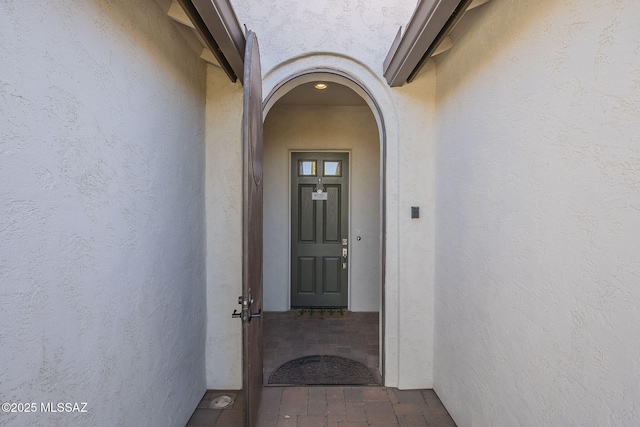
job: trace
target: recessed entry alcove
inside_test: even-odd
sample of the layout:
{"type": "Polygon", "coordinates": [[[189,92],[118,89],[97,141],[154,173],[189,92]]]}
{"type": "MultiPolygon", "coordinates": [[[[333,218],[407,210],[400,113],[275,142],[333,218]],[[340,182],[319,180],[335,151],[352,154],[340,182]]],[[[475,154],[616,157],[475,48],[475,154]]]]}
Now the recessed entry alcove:
{"type": "Polygon", "coordinates": [[[382,287],[381,251],[383,236],[381,229],[382,209],[381,134],[379,120],[372,110],[372,101],[358,85],[344,76],[329,72],[316,72],[293,77],[278,87],[265,101],[264,144],[264,301],[265,321],[265,377],[283,363],[299,357],[321,354],[350,357],[368,366],[380,375],[380,318],[382,287]],[[353,315],[339,320],[305,319],[294,312],[309,308],[319,310],[346,309],[353,315]],[[368,322],[369,335],[347,339],[350,329],[362,326],[363,322],[368,322]],[[303,334],[292,343],[277,340],[287,328],[303,334]]]}

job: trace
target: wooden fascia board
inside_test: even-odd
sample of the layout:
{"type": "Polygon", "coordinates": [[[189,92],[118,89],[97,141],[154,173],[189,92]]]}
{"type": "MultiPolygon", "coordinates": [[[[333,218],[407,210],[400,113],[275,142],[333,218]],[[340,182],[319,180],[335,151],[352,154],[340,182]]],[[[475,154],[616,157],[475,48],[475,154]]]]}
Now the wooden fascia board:
{"type": "Polygon", "coordinates": [[[237,19],[229,0],[177,0],[180,4],[211,52],[233,83],[238,79],[242,84],[244,69],[244,51],[246,42],[244,32],[237,19]]]}
{"type": "Polygon", "coordinates": [[[489,1],[490,0],[462,0],[456,8],[434,41],[425,53],[414,70],[411,73],[407,79],[407,84],[413,81],[429,58],[435,55],[439,48],[445,44],[448,39],[451,43],[450,49],[453,45],[449,35],[464,16],[467,10],[468,10],[476,3],[478,6],[489,1]]]}
{"type": "Polygon", "coordinates": [[[435,42],[456,9],[464,0],[420,0],[403,34],[398,34],[383,64],[384,76],[391,87],[402,86],[413,72],[420,64],[427,51],[433,50],[435,42]]]}

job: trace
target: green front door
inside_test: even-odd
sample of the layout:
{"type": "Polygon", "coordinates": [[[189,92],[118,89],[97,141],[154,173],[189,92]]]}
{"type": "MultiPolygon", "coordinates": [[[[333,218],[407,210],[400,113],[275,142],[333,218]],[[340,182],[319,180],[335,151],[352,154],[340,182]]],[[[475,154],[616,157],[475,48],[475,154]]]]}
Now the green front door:
{"type": "Polygon", "coordinates": [[[348,153],[321,153],[301,152],[292,154],[291,175],[292,188],[291,219],[292,228],[291,257],[291,307],[347,307],[348,298],[348,153]]]}

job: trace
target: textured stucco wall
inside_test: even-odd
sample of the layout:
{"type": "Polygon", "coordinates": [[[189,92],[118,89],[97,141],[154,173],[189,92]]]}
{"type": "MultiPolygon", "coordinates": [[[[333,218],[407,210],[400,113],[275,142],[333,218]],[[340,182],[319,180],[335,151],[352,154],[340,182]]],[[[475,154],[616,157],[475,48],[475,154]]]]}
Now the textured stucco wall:
{"type": "Polygon", "coordinates": [[[379,172],[380,168],[378,127],[369,107],[317,107],[284,105],[271,109],[265,122],[265,191],[264,217],[265,223],[264,310],[283,311],[290,309],[290,151],[308,151],[341,150],[350,152],[350,221],[349,240],[350,286],[350,309],[354,311],[378,311],[380,307],[381,278],[380,273],[380,190],[379,172]],[[363,238],[359,241],[355,240],[358,235],[363,238]]]}
{"type": "Polygon", "coordinates": [[[404,26],[410,18],[416,5],[416,0],[356,0],[352,1],[334,0],[318,0],[314,1],[282,0],[275,2],[266,2],[259,0],[232,0],[239,21],[255,31],[259,37],[262,56],[263,74],[267,73],[279,64],[291,59],[314,52],[327,52],[352,58],[367,65],[377,73],[381,74],[383,61],[400,26],[404,26]]]}
{"type": "Polygon", "coordinates": [[[233,84],[219,67],[208,66],[207,74],[206,133],[206,210],[207,232],[207,322],[206,375],[207,387],[211,389],[231,389],[238,390],[242,388],[242,322],[230,316],[233,310],[239,308],[237,301],[242,292],[242,241],[243,161],[241,124],[243,103],[243,88],[239,83],[233,84]]]}
{"type": "Polygon", "coordinates": [[[41,1],[0,2],[0,402],[87,402],[87,414],[0,414],[0,426],[134,425],[183,426],[204,392],[205,302],[204,141],[205,67],[190,51],[156,2],[124,1],[45,2],[41,1]]]}
{"type": "MultiPolygon", "coordinates": [[[[412,83],[397,89],[399,112],[398,124],[399,130],[398,149],[398,189],[397,200],[392,199],[387,203],[394,203],[398,206],[397,219],[398,226],[397,271],[394,277],[398,284],[396,289],[398,304],[397,311],[392,310],[387,315],[398,315],[397,331],[399,352],[398,369],[398,388],[432,388],[433,382],[434,284],[435,206],[435,68],[430,62],[412,83]],[[411,219],[411,206],[420,207],[420,219],[411,219]]],[[[387,292],[387,301],[395,296],[387,292]]],[[[389,218],[388,223],[392,223],[393,218],[389,218]]]]}
{"type": "Polygon", "coordinates": [[[534,2],[493,0],[476,13],[474,23],[437,66],[438,105],[435,389],[460,426],[640,426],[640,371],[637,358],[640,353],[640,163],[639,151],[640,119],[640,3],[634,0],[597,2],[547,0],[534,2]]]}

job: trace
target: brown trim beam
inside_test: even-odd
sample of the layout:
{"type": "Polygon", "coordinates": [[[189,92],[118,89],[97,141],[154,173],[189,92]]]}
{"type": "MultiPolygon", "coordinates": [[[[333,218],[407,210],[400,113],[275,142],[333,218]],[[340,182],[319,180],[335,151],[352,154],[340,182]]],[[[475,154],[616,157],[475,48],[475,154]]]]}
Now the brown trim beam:
{"type": "Polygon", "coordinates": [[[443,39],[458,21],[473,0],[420,0],[403,34],[399,31],[383,64],[384,76],[390,86],[395,87],[401,86],[406,82],[412,80],[443,39]]]}
{"type": "Polygon", "coordinates": [[[243,83],[244,63],[244,53],[246,41],[243,29],[240,25],[229,0],[177,0],[180,4],[202,38],[232,82],[238,79],[243,83]]]}

